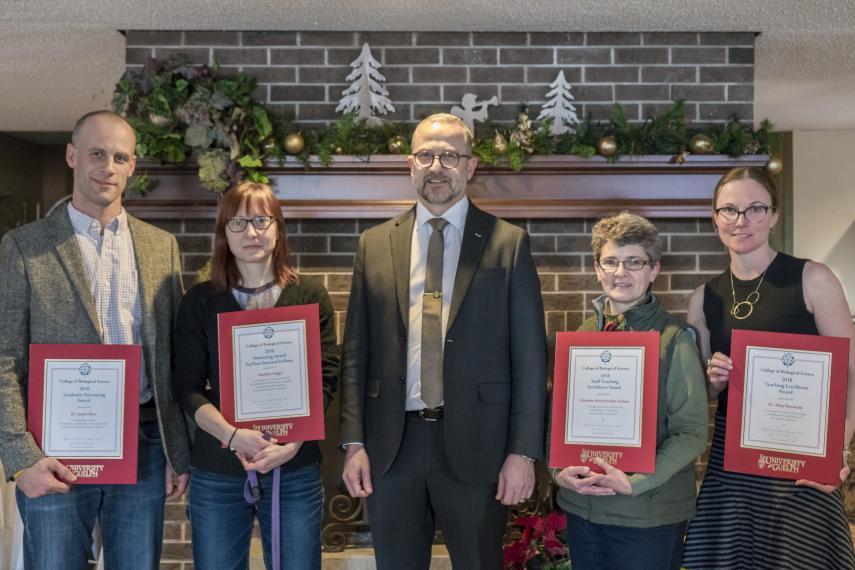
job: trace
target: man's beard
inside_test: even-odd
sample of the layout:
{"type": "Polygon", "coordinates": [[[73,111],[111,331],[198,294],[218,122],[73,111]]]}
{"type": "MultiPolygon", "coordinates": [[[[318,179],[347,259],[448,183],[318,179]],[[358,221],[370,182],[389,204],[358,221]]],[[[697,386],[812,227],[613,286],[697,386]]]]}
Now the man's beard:
{"type": "Polygon", "coordinates": [[[420,197],[424,199],[427,203],[440,205],[449,203],[461,192],[455,192],[451,179],[444,177],[426,177],[417,192],[420,197]],[[430,189],[427,187],[431,185],[435,186],[430,189]]]}

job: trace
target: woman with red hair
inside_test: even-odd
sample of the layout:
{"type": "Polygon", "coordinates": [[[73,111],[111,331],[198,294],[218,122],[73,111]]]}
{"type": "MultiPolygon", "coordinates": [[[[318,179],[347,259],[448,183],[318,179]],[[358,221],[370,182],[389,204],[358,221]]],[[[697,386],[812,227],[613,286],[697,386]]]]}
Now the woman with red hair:
{"type": "Polygon", "coordinates": [[[185,294],[179,310],[176,325],[173,380],[176,397],[196,425],[191,452],[191,476],[188,511],[192,529],[193,557],[197,569],[247,568],[254,517],[258,515],[266,567],[320,569],[320,532],[323,502],[319,446],[316,441],[280,443],[253,430],[235,428],[220,413],[217,318],[220,313],[283,306],[319,304],[324,402],[327,406],[336,390],[338,370],[333,306],[323,285],[299,274],[290,263],[284,220],[279,203],[269,186],[246,181],[228,190],[219,205],[215,228],[211,280],[196,285],[185,294]],[[256,505],[244,500],[244,487],[249,470],[257,471],[261,497],[256,505]],[[273,469],[281,469],[279,505],[272,505],[273,469]],[[278,524],[281,538],[277,549],[271,544],[272,528],[278,524]],[[271,551],[280,551],[279,560],[273,561],[271,551]],[[278,521],[271,519],[278,509],[278,521]]]}

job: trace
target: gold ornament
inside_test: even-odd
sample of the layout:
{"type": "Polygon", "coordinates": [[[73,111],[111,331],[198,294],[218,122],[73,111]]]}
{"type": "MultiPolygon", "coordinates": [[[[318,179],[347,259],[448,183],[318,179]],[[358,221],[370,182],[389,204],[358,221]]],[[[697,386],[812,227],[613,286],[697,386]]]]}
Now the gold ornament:
{"type": "Polygon", "coordinates": [[[388,150],[393,154],[402,154],[406,151],[407,141],[403,136],[397,135],[390,138],[387,145],[388,150]]]}
{"type": "Polygon", "coordinates": [[[597,150],[599,154],[607,158],[613,156],[617,151],[617,142],[614,136],[606,136],[600,138],[597,142],[597,150]]]}
{"type": "Polygon", "coordinates": [[[493,152],[498,155],[505,155],[508,151],[508,143],[504,136],[500,132],[496,131],[492,147],[493,152]]]}
{"type": "Polygon", "coordinates": [[[533,139],[532,123],[525,112],[521,112],[518,116],[518,121],[516,126],[510,136],[510,143],[515,144],[529,154],[532,154],[534,151],[532,143],[533,139]]]}
{"type": "Polygon", "coordinates": [[[715,150],[713,141],[707,135],[701,134],[695,134],[690,141],[689,147],[693,154],[712,154],[715,150]]]}
{"type": "Polygon", "coordinates": [[[271,155],[276,152],[276,143],[274,139],[270,138],[263,141],[263,149],[266,154],[271,155]]]}
{"type": "Polygon", "coordinates": [[[294,155],[299,154],[305,147],[305,140],[299,132],[293,132],[286,135],[283,142],[283,145],[287,153],[294,155]]]}
{"type": "Polygon", "coordinates": [[[341,146],[335,145],[332,150],[334,154],[338,155],[342,155],[344,153],[344,149],[341,146]]]}
{"type": "Polygon", "coordinates": [[[769,175],[774,176],[778,175],[782,172],[784,168],[784,164],[782,160],[779,156],[772,154],[774,155],[770,155],[769,159],[765,166],[765,169],[769,175]]]}

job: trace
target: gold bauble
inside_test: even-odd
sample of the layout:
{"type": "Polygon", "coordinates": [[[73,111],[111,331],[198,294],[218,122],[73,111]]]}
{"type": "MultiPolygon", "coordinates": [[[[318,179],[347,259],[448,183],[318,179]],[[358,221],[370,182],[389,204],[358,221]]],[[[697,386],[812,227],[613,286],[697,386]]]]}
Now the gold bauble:
{"type": "Polygon", "coordinates": [[[597,142],[597,150],[599,154],[607,158],[613,156],[617,151],[617,142],[614,136],[606,136],[601,138],[597,142]]]}
{"type": "Polygon", "coordinates": [[[286,135],[283,142],[284,149],[290,154],[295,155],[303,151],[305,147],[305,140],[299,132],[293,132],[286,135]]]}
{"type": "Polygon", "coordinates": [[[276,143],[274,139],[270,138],[271,139],[264,139],[262,147],[266,155],[273,155],[276,151],[276,143]]]}
{"type": "Polygon", "coordinates": [[[403,136],[397,135],[390,138],[387,145],[388,150],[393,154],[402,154],[405,152],[407,145],[406,139],[403,136]]]}
{"type": "Polygon", "coordinates": [[[774,155],[770,155],[769,159],[765,166],[765,169],[768,174],[772,176],[776,176],[782,172],[784,168],[784,164],[782,160],[779,156],[772,154],[774,155]]]}
{"type": "Polygon", "coordinates": [[[498,155],[503,155],[507,153],[508,149],[508,142],[502,134],[497,131],[495,135],[492,147],[494,153],[498,155]]]}
{"type": "Polygon", "coordinates": [[[690,141],[689,145],[690,151],[694,154],[711,154],[715,152],[714,143],[711,138],[703,134],[695,134],[690,141]]]}
{"type": "Polygon", "coordinates": [[[332,150],[333,154],[337,155],[341,155],[344,154],[344,150],[341,146],[335,145],[332,150]]]}

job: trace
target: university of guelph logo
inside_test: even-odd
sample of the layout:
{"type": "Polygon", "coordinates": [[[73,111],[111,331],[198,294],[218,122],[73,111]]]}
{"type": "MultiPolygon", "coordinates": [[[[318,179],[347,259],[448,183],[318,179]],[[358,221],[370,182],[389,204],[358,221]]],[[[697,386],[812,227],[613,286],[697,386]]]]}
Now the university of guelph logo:
{"type": "Polygon", "coordinates": [[[775,472],[782,472],[798,474],[805,465],[807,461],[798,459],[786,458],[760,454],[757,463],[759,469],[763,470],[767,470],[775,472]]]}
{"type": "Polygon", "coordinates": [[[603,350],[600,354],[600,358],[601,362],[606,363],[610,362],[612,358],[612,353],[608,350],[603,350]]]}
{"type": "Polygon", "coordinates": [[[274,330],[272,327],[268,326],[263,331],[263,336],[267,339],[268,339],[272,338],[274,334],[274,330]]]}
{"type": "Polygon", "coordinates": [[[782,356],[782,362],[786,367],[792,366],[795,362],[795,358],[793,354],[788,352],[782,356]]]}
{"type": "Polygon", "coordinates": [[[86,376],[90,374],[92,370],[91,365],[85,362],[80,365],[79,370],[80,374],[84,376],[86,376]]]}

